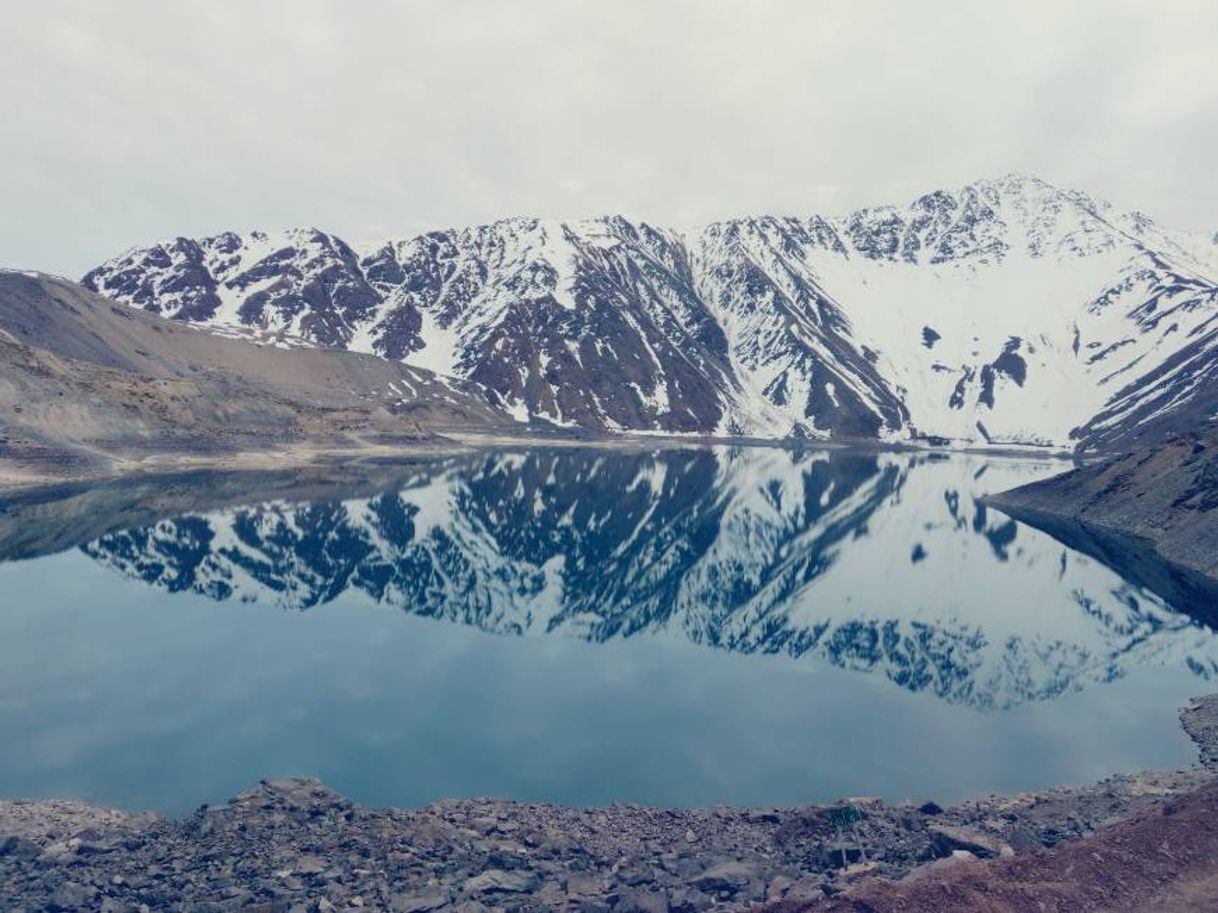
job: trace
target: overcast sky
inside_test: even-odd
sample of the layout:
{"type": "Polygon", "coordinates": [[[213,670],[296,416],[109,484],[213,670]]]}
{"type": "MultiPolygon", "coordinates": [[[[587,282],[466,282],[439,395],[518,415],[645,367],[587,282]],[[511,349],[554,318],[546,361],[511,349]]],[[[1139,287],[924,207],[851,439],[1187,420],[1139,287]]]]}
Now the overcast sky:
{"type": "Polygon", "coordinates": [[[369,240],[521,214],[570,217],[617,212],[661,223],[691,224],[731,214],[839,212],[1015,170],[1027,171],[1149,213],[1165,225],[1218,231],[1218,2],[1194,2],[825,2],[821,0],[436,0],[432,2],[159,2],[0,0],[0,264],[75,275],[128,247],[178,235],[313,224],[354,240],[369,240]]]}

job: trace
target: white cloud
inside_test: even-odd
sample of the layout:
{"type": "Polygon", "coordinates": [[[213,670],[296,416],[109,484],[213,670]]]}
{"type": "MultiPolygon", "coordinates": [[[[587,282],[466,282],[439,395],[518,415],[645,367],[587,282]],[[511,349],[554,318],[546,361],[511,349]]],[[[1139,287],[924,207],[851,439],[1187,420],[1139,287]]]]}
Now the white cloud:
{"type": "Polygon", "coordinates": [[[566,217],[615,212],[681,225],[732,214],[837,212],[1019,168],[1140,209],[1178,227],[1218,230],[1218,65],[1218,7],[1211,3],[855,2],[664,0],[592,4],[559,0],[454,0],[430,2],[74,3],[8,3],[0,80],[0,262],[75,274],[125,247],[169,235],[313,223],[353,238],[374,238],[527,213],[566,217]]]}

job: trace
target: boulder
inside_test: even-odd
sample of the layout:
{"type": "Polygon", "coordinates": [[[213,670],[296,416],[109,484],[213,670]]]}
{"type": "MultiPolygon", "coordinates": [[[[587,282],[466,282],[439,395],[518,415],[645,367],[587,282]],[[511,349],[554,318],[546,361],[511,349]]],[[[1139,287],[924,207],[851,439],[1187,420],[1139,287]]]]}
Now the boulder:
{"type": "Polygon", "coordinates": [[[713,902],[711,897],[695,889],[687,887],[681,887],[672,891],[669,900],[669,913],[701,913],[712,906],[713,902]]]}
{"type": "Polygon", "coordinates": [[[536,874],[526,871],[506,871],[498,869],[491,869],[469,879],[464,884],[464,891],[469,894],[517,893],[528,893],[535,890],[540,884],[540,880],[536,874]]]}
{"type": "Polygon", "coordinates": [[[944,857],[957,850],[965,850],[981,858],[1009,857],[1015,855],[1009,844],[997,837],[980,830],[966,827],[941,824],[931,824],[928,829],[936,855],[944,857]]]}
{"type": "Polygon", "coordinates": [[[301,875],[310,876],[319,874],[325,871],[328,867],[325,861],[316,856],[310,855],[303,855],[298,858],[291,867],[294,872],[301,875]]]}
{"type": "Polygon", "coordinates": [[[668,913],[669,909],[668,897],[661,891],[645,889],[631,889],[623,892],[618,904],[614,908],[615,913],[668,913]]]}
{"type": "Polygon", "coordinates": [[[43,852],[39,844],[27,838],[17,835],[12,835],[0,842],[0,857],[7,856],[28,860],[36,858],[43,852]]]}
{"type": "Polygon", "coordinates": [[[756,869],[752,866],[739,862],[724,862],[712,866],[690,880],[692,885],[702,891],[710,893],[737,893],[756,877],[756,869]]]}
{"type": "Polygon", "coordinates": [[[597,875],[581,873],[574,873],[566,877],[565,885],[566,893],[573,897],[591,897],[598,896],[604,893],[605,887],[604,878],[597,875]]]}
{"type": "Polygon", "coordinates": [[[437,891],[414,894],[400,894],[393,897],[389,908],[395,913],[426,913],[441,908],[448,903],[449,897],[448,893],[437,891]]]}
{"type": "Polygon", "coordinates": [[[89,885],[68,881],[60,885],[51,898],[49,909],[55,911],[74,911],[90,909],[97,894],[97,889],[89,885]]]}

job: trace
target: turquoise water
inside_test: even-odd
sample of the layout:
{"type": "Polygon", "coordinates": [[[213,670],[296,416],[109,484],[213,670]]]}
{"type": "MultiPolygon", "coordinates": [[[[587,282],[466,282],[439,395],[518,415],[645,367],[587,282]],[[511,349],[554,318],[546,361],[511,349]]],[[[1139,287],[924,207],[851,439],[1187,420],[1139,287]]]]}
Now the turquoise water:
{"type": "Polygon", "coordinates": [[[0,796],[80,796],[121,806],[178,812],[224,799],[263,776],[311,774],[365,803],[415,805],[446,797],[488,795],[569,803],[788,804],[863,794],[948,801],[982,793],[1090,780],[1121,770],[1190,764],[1193,751],[1175,721],[1176,706],[1210,689],[1218,648],[1212,631],[1104,565],[978,503],[978,496],[1061,470],[1037,461],[855,452],[693,448],[642,452],[562,450],[480,453],[307,485],[289,477],[242,478],[237,491],[214,475],[0,503],[0,796]]]}

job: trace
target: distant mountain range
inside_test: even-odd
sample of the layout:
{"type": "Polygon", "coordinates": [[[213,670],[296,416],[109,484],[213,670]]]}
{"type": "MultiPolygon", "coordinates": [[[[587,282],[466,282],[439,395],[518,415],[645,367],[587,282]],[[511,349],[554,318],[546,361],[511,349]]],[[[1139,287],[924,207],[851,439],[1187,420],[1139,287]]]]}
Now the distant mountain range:
{"type": "Polygon", "coordinates": [[[1218,413],[1218,237],[1168,230],[1151,219],[1036,178],[1016,175],[922,195],[908,205],[868,208],[840,218],[766,217],[734,219],[686,230],[655,227],[616,216],[571,222],[519,218],[359,246],[314,228],[179,239],[123,253],[87,274],[82,282],[102,294],[165,316],[218,330],[374,354],[481,386],[492,403],[521,421],[607,431],[924,441],[948,445],[1118,449],[1188,428],[1218,413]]]}

